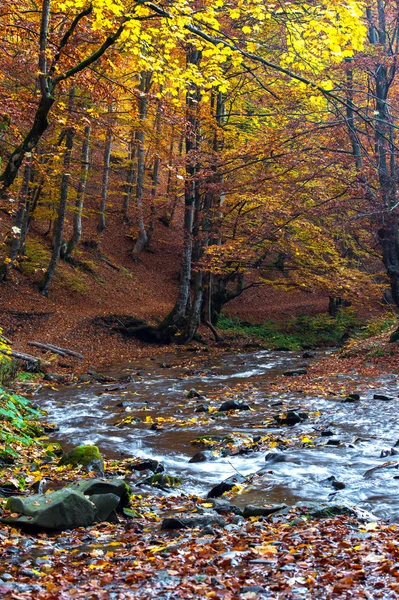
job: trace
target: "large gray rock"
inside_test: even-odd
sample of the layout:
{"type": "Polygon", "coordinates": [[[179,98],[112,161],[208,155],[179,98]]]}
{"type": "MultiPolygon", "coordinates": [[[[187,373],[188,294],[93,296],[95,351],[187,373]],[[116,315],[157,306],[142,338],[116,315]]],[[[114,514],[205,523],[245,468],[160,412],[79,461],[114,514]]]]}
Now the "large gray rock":
{"type": "Polygon", "coordinates": [[[91,479],[84,479],[69,485],[68,488],[75,491],[83,494],[87,496],[91,496],[100,494],[111,494],[115,495],[119,498],[119,502],[117,508],[121,509],[128,506],[130,489],[123,479],[119,478],[110,479],[95,478],[91,479]]]}
{"type": "Polygon", "coordinates": [[[120,497],[112,493],[106,493],[104,494],[95,494],[90,497],[91,502],[93,502],[97,509],[95,519],[97,522],[106,521],[113,517],[113,520],[117,519],[115,511],[118,507],[120,503],[120,497]]]}
{"type": "Polygon", "coordinates": [[[28,526],[46,530],[62,530],[88,526],[93,522],[96,516],[96,506],[83,494],[68,488],[64,489],[52,492],[48,494],[36,494],[26,497],[10,497],[7,502],[6,508],[14,513],[19,513],[19,516],[15,517],[4,518],[2,522],[23,526],[28,526]]]}

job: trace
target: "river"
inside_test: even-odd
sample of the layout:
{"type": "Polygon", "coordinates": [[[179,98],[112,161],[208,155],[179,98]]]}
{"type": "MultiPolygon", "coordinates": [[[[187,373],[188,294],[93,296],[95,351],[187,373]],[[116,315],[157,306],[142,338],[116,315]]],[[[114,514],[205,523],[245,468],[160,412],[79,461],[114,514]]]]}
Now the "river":
{"type": "Polygon", "coordinates": [[[283,372],[306,366],[308,362],[301,353],[259,351],[236,354],[226,351],[219,355],[199,356],[183,352],[111,366],[105,370],[106,375],[125,382],[79,384],[55,389],[48,387],[34,397],[38,405],[47,412],[46,420],[56,422],[59,427],[56,438],[66,450],[79,444],[92,443],[98,445],[104,456],[110,458],[140,457],[159,460],[165,466],[165,473],[182,477],[184,492],[205,496],[213,486],[238,473],[245,476],[261,471],[233,501],[238,504],[282,504],[293,505],[299,502],[349,502],[369,511],[381,518],[399,521],[399,472],[395,456],[380,457],[382,451],[391,449],[399,439],[398,384],[396,375],[361,381],[355,374],[349,377],[353,390],[362,389],[361,400],[353,403],[342,403],[342,398],[307,396],[303,394],[281,394],[274,390],[276,380],[283,372]],[[189,463],[190,458],[201,449],[191,443],[196,437],[213,435],[224,436],[234,433],[239,437],[252,439],[257,436],[280,440],[278,445],[284,454],[285,462],[265,463],[266,450],[225,456],[214,456],[212,462],[189,463]],[[251,411],[234,411],[226,415],[194,412],[201,403],[217,408],[228,398],[237,398],[250,404],[251,411]],[[291,427],[277,425],[272,415],[289,410],[305,411],[309,418],[291,427]],[[187,399],[187,392],[193,387],[205,398],[187,399]],[[388,461],[393,463],[364,477],[367,471],[388,461]],[[375,392],[392,398],[388,401],[373,399],[375,392]],[[327,479],[333,476],[342,489],[335,489],[327,479]],[[123,422],[128,416],[130,423],[123,422]]]}

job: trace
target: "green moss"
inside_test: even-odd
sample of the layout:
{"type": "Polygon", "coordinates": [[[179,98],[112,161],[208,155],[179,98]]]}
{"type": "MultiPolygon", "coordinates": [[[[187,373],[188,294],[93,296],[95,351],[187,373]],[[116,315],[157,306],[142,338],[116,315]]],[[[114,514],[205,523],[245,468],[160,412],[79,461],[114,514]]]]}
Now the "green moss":
{"type": "Polygon", "coordinates": [[[86,275],[76,270],[64,268],[63,269],[61,264],[56,273],[56,278],[69,289],[74,292],[78,294],[84,295],[89,293],[90,289],[86,275]]]}
{"type": "Polygon", "coordinates": [[[32,274],[37,273],[42,277],[43,269],[47,268],[51,255],[49,249],[44,246],[41,242],[35,239],[28,239],[25,251],[25,259],[21,263],[21,270],[27,274],[32,274]]]}
{"type": "Polygon", "coordinates": [[[59,461],[59,465],[71,465],[72,467],[83,466],[89,470],[98,471],[103,471],[104,465],[102,457],[98,447],[89,445],[91,446],[79,446],[64,454],[59,461]]]}

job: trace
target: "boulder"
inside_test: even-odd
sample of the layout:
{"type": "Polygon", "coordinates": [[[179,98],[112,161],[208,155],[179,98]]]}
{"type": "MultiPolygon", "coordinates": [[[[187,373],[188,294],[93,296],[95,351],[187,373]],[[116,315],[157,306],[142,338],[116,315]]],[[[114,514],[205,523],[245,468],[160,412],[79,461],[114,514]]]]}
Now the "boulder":
{"type": "Polygon", "coordinates": [[[346,398],[341,401],[343,403],[354,403],[359,401],[360,399],[360,394],[358,393],[350,393],[346,398]]]}
{"type": "Polygon", "coordinates": [[[200,404],[200,405],[196,407],[194,412],[197,413],[205,413],[209,412],[209,406],[205,404],[200,404]]]}
{"type": "Polygon", "coordinates": [[[271,464],[282,462],[286,462],[287,460],[286,456],[283,453],[270,451],[272,452],[268,452],[265,456],[265,461],[271,464]]]}
{"type": "Polygon", "coordinates": [[[218,408],[219,412],[226,412],[232,410],[246,410],[244,411],[250,410],[250,406],[247,403],[241,402],[237,400],[228,400],[224,402],[223,402],[221,406],[218,408]]]}
{"type": "Polygon", "coordinates": [[[109,494],[117,496],[119,500],[117,508],[121,509],[129,504],[130,487],[125,482],[123,478],[106,479],[94,478],[96,479],[86,479],[73,483],[68,486],[67,488],[91,497],[95,495],[109,495],[109,494]]]}
{"type": "Polygon", "coordinates": [[[87,445],[89,446],[79,446],[64,454],[61,458],[58,464],[60,465],[70,465],[74,467],[81,465],[85,467],[87,471],[102,474],[104,473],[104,461],[97,446],[87,445]]]}
{"type": "Polygon", "coordinates": [[[7,502],[6,508],[14,513],[18,513],[20,516],[4,518],[3,522],[16,525],[33,527],[47,531],[72,529],[79,527],[86,527],[92,523],[96,516],[96,507],[84,494],[68,488],[65,488],[45,495],[41,494],[35,494],[28,497],[10,497],[7,502]]]}
{"type": "Polygon", "coordinates": [[[120,497],[115,494],[111,493],[106,493],[102,494],[95,494],[90,497],[91,502],[95,505],[96,509],[95,521],[100,522],[109,520],[110,518],[114,521],[116,517],[115,511],[119,507],[120,503],[120,497]]]}

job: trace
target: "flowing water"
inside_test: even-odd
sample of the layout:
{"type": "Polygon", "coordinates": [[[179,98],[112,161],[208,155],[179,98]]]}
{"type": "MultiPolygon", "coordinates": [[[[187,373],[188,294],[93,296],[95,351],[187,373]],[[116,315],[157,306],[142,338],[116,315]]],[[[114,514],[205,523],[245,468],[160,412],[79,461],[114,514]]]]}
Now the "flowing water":
{"type": "Polygon", "coordinates": [[[396,467],[396,456],[380,457],[381,451],[391,449],[399,439],[398,380],[396,375],[367,380],[349,377],[351,387],[367,388],[358,403],[342,403],[338,398],[310,397],[303,394],[283,395],[273,391],[273,382],[282,372],[306,366],[306,362],[299,353],[258,351],[238,354],[226,353],[199,360],[183,353],[138,361],[133,364],[111,366],[106,373],[116,379],[127,378],[127,383],[85,384],[55,389],[47,388],[35,397],[40,407],[47,411],[47,420],[56,422],[60,428],[55,437],[67,449],[83,443],[95,443],[104,455],[111,458],[141,457],[161,460],[167,474],[177,475],[183,479],[183,491],[204,496],[215,485],[238,472],[247,475],[263,469],[263,476],[256,477],[245,492],[233,499],[237,504],[282,503],[290,505],[300,502],[348,501],[383,518],[399,522],[399,471],[396,467]],[[265,451],[221,457],[211,462],[189,463],[189,459],[201,449],[189,443],[195,438],[206,435],[225,435],[233,432],[255,436],[278,435],[282,441],[293,438],[298,442],[283,451],[287,461],[270,464],[265,463],[265,451]],[[218,407],[225,398],[238,396],[252,407],[252,411],[235,411],[226,416],[201,415],[194,410],[201,402],[218,407]],[[310,418],[292,427],[277,427],[270,418],[274,413],[299,409],[309,413],[310,418]],[[209,398],[187,400],[187,392],[193,387],[209,398]],[[346,486],[337,492],[324,480],[332,476],[346,486]],[[160,430],[152,429],[148,417],[165,419],[160,430]],[[388,461],[393,463],[364,477],[365,472],[388,461]],[[328,437],[321,437],[321,431],[329,429],[333,434],[334,446],[328,437]],[[384,394],[392,399],[387,401],[373,399],[374,393],[384,394]],[[307,436],[315,443],[310,447],[300,441],[307,436]],[[116,424],[128,416],[133,418],[130,424],[116,424]],[[235,387],[241,383],[239,394],[235,387]]]}

